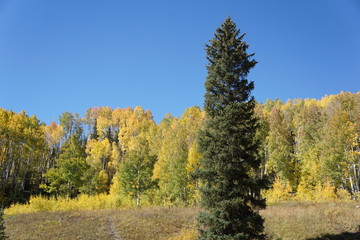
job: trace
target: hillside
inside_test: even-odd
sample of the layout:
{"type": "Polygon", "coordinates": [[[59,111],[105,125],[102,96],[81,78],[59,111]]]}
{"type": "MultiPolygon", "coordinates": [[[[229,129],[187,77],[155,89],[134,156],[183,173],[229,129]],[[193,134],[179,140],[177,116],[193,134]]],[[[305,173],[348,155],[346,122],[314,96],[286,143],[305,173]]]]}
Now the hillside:
{"type": "MultiPolygon", "coordinates": [[[[35,116],[27,116],[25,112],[15,113],[0,108],[0,150],[0,179],[0,202],[7,204],[27,201],[31,195],[41,194],[74,198],[81,194],[93,195],[111,192],[133,200],[138,205],[158,205],[166,202],[170,204],[197,204],[198,194],[195,187],[197,183],[190,175],[198,166],[201,155],[198,149],[197,137],[199,129],[203,127],[206,116],[200,108],[195,106],[187,109],[180,118],[168,115],[157,125],[153,120],[151,112],[140,107],[123,109],[104,107],[90,108],[83,118],[75,113],[64,112],[59,119],[59,124],[54,122],[47,126],[39,121],[35,116]]],[[[284,103],[279,100],[268,100],[265,104],[257,103],[256,114],[259,119],[259,127],[257,137],[261,144],[260,155],[262,160],[260,174],[269,176],[276,184],[275,192],[285,191],[285,194],[266,193],[269,201],[287,200],[291,197],[301,201],[357,198],[360,190],[360,167],[359,163],[360,151],[360,93],[341,93],[337,95],[326,96],[320,100],[310,99],[294,99],[284,103]],[[290,196],[286,192],[297,193],[290,196]]]]}
{"type": "MultiPolygon", "coordinates": [[[[169,207],[163,208],[152,208],[121,210],[105,210],[54,212],[42,212],[10,216],[6,216],[7,234],[14,240],[43,240],[47,239],[58,240],[73,240],[77,239],[90,240],[94,239],[115,240],[119,239],[126,240],[163,240],[167,239],[176,240],[195,239],[194,224],[198,209],[169,207]]],[[[360,238],[359,228],[360,216],[360,208],[355,207],[360,203],[352,202],[345,203],[292,203],[270,206],[260,213],[266,218],[265,226],[266,232],[271,239],[277,239],[290,240],[297,239],[320,240],[354,240],[360,238]]]]}

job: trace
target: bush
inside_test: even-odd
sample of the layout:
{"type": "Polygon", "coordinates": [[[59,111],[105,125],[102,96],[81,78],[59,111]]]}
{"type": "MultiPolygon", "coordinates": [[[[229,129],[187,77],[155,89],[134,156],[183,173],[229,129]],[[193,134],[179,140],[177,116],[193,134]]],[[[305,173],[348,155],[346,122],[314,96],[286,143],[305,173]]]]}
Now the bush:
{"type": "Polygon", "coordinates": [[[314,200],[314,187],[306,183],[306,180],[302,178],[300,183],[297,188],[296,196],[296,200],[299,201],[310,201],[314,200]]]}
{"type": "Polygon", "coordinates": [[[352,199],[351,195],[347,190],[343,189],[338,189],[336,192],[337,198],[341,201],[350,201],[352,199]]]}
{"type": "Polygon", "coordinates": [[[7,215],[14,215],[26,213],[39,212],[69,211],[76,210],[86,210],[105,209],[126,208],[133,207],[134,205],[133,201],[125,196],[118,195],[104,194],[97,195],[81,195],[73,199],[69,199],[62,197],[57,198],[53,197],[34,196],[30,197],[30,200],[28,204],[16,204],[12,205],[7,209],[5,210],[7,215]]]}
{"type": "Polygon", "coordinates": [[[320,183],[318,183],[315,187],[314,196],[314,200],[317,202],[323,202],[336,201],[338,198],[335,192],[335,187],[331,185],[330,181],[326,181],[324,185],[323,185],[320,183]]]}
{"type": "Polygon", "coordinates": [[[289,182],[288,181],[286,182],[282,181],[278,176],[275,180],[272,188],[264,192],[264,196],[269,203],[276,203],[284,201],[288,201],[292,200],[293,197],[291,193],[292,191],[292,189],[289,182]]]}

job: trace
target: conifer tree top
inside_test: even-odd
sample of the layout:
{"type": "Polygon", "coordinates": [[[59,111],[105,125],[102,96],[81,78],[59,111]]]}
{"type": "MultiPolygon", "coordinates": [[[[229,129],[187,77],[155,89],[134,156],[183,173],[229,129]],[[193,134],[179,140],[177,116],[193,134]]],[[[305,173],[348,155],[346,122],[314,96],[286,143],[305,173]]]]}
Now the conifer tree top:
{"type": "Polygon", "coordinates": [[[254,54],[247,54],[246,50],[250,47],[243,40],[244,34],[240,35],[240,31],[230,17],[228,17],[215,32],[214,37],[206,47],[207,58],[209,62],[207,66],[208,74],[205,85],[207,92],[205,96],[205,111],[210,115],[216,113],[213,111],[218,110],[222,111],[230,102],[244,102],[252,99],[250,94],[254,87],[253,82],[248,83],[247,76],[251,68],[255,66],[257,62],[255,60],[251,60],[254,54]],[[227,96],[226,98],[220,96],[227,96]]]}

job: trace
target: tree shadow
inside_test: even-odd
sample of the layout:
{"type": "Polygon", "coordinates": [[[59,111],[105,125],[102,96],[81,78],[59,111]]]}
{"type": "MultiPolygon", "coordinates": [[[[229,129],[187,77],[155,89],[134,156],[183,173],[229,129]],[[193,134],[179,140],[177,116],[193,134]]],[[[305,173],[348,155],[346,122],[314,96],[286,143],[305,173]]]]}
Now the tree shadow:
{"type": "Polygon", "coordinates": [[[343,232],[345,233],[335,234],[326,234],[322,236],[315,238],[310,238],[306,240],[359,240],[360,238],[360,232],[353,233],[347,232],[343,232]]]}

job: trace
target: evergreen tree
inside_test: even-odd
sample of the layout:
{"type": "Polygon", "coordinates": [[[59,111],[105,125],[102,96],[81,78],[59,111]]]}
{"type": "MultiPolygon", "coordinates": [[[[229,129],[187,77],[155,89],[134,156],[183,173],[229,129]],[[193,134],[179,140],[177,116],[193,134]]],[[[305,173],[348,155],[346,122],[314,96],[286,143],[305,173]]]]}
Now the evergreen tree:
{"type": "Polygon", "coordinates": [[[222,25],[216,31],[214,39],[210,40],[210,44],[206,45],[207,57],[209,63],[207,67],[208,73],[205,85],[206,89],[204,109],[207,115],[205,127],[200,134],[199,142],[202,153],[201,165],[197,175],[202,180],[201,195],[201,206],[205,211],[200,213],[198,219],[199,223],[200,239],[217,239],[264,239],[263,228],[263,218],[259,215],[258,210],[265,208],[265,200],[260,198],[260,190],[267,188],[267,182],[259,173],[260,160],[258,156],[258,144],[255,139],[257,120],[254,114],[255,101],[251,94],[255,84],[247,80],[247,75],[257,62],[251,59],[254,54],[246,54],[248,46],[243,40],[244,35],[240,35],[240,30],[236,29],[236,25],[229,16],[222,25]]]}
{"type": "Polygon", "coordinates": [[[8,238],[5,233],[5,229],[3,217],[3,210],[4,209],[0,208],[0,240],[4,240],[8,238]]]}

